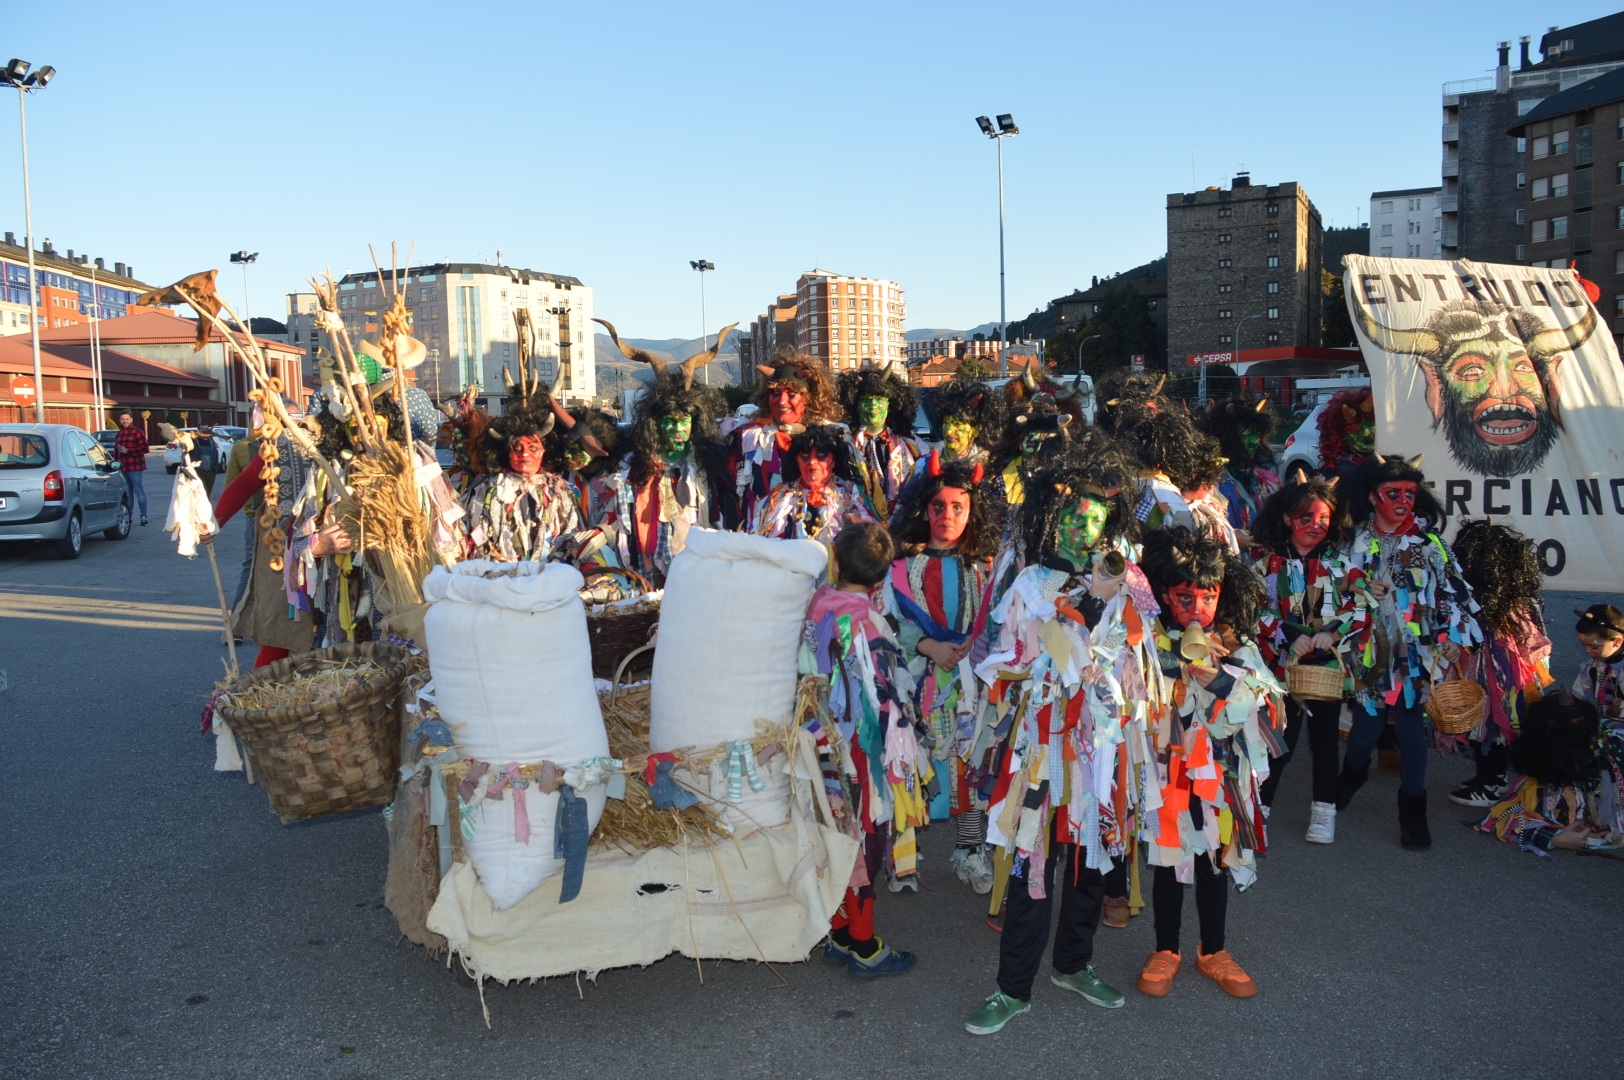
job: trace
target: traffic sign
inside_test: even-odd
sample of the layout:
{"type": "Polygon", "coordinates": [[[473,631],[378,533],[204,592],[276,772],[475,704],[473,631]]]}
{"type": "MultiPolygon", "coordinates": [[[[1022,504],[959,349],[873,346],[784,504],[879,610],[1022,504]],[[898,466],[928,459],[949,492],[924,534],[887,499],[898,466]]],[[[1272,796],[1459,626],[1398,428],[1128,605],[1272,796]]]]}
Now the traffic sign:
{"type": "Polygon", "coordinates": [[[37,396],[37,388],[32,378],[25,375],[13,375],[9,383],[9,391],[12,401],[20,407],[27,408],[33,405],[37,396]]]}
{"type": "Polygon", "coordinates": [[[1131,366],[1134,371],[1141,372],[1145,370],[1145,359],[1144,354],[1132,354],[1130,358],[1131,366]]]}

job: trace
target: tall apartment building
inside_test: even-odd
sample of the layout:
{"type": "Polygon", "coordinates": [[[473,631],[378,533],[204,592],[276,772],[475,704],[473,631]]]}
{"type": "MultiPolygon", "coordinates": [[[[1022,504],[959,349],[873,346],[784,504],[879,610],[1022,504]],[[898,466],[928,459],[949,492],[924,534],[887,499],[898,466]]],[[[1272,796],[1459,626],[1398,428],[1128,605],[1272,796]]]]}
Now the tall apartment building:
{"type": "Polygon", "coordinates": [[[991,339],[965,339],[961,337],[937,338],[904,343],[904,356],[907,364],[912,365],[926,362],[935,357],[955,359],[977,358],[997,363],[1001,349],[1001,342],[991,339]]]}
{"type": "Polygon", "coordinates": [[[866,362],[904,364],[906,304],[903,291],[894,281],[848,276],[815,269],[801,275],[796,286],[796,339],[799,349],[827,363],[834,372],[860,367],[866,362]]]}
{"type": "MultiPolygon", "coordinates": [[[[571,403],[594,399],[597,393],[594,347],[592,290],[573,277],[497,265],[448,262],[409,268],[400,276],[414,335],[425,343],[428,358],[417,371],[417,383],[439,402],[453,398],[472,382],[482,387],[481,403],[494,414],[501,409],[504,364],[516,376],[518,337],[513,313],[527,308],[536,334],[536,357],[541,377],[550,384],[562,374],[558,396],[571,403]]],[[[346,274],[339,283],[340,312],[352,343],[379,331],[379,315],[388,301],[376,271],[346,274]]],[[[330,342],[317,341],[330,352],[330,342]]]]}
{"type": "MultiPolygon", "coordinates": [[[[56,252],[47,238],[34,256],[40,328],[51,329],[88,323],[92,317],[103,319],[123,317],[137,298],[150,287],[133,277],[133,269],[118,261],[109,271],[103,259],[77,255],[69,248],[65,256],[56,252]]],[[[0,335],[27,333],[30,304],[26,247],[19,245],[13,232],[5,232],[0,249],[0,335]]]]}
{"type": "Polygon", "coordinates": [[[1168,267],[1167,272],[1169,368],[1177,372],[1193,354],[1275,346],[1319,346],[1321,317],[1320,273],[1323,261],[1321,218],[1299,184],[1253,185],[1243,172],[1234,178],[1229,191],[1213,187],[1194,193],[1174,193],[1167,196],[1168,267]],[[1237,343],[1237,326],[1255,315],[1245,326],[1237,343]]]}
{"type": "Polygon", "coordinates": [[[780,294],[766,312],[757,316],[750,328],[752,362],[745,363],[741,344],[740,386],[754,386],[759,374],[755,369],[754,364],[770,364],[776,352],[781,348],[793,350],[797,347],[796,330],[797,298],[795,294],[780,294]]]}
{"type": "MultiPolygon", "coordinates": [[[[1442,188],[1436,187],[1374,191],[1370,198],[1369,256],[1442,259],[1442,212],[1438,204],[1442,188]]],[[[1327,267],[1335,272],[1341,267],[1327,267]]]]}
{"type": "Polygon", "coordinates": [[[1442,243],[1443,257],[1493,262],[1519,262],[1525,227],[1517,215],[1523,209],[1527,151],[1523,137],[1508,135],[1508,130],[1546,98],[1624,66],[1624,12],[1565,28],[1553,27],[1540,40],[1541,61],[1530,60],[1530,37],[1521,37],[1519,67],[1510,68],[1510,41],[1499,42],[1496,76],[1448,82],[1443,85],[1442,243]]]}
{"type": "Polygon", "coordinates": [[[289,343],[304,348],[313,358],[319,345],[315,314],[319,306],[315,293],[288,293],[286,297],[286,315],[287,339],[289,343]]]}

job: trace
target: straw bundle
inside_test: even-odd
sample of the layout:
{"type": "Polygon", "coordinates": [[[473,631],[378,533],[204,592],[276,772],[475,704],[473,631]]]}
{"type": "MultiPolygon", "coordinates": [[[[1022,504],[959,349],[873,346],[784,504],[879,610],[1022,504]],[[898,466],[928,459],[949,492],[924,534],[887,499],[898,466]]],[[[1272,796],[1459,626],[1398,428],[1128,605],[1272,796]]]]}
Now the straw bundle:
{"type": "MultiPolygon", "coordinates": [[[[713,838],[725,838],[731,834],[704,800],[682,811],[655,808],[641,769],[628,770],[624,799],[608,799],[603,815],[591,838],[591,847],[601,850],[615,847],[632,854],[660,847],[681,847],[685,839],[695,845],[713,838]]],[[[645,685],[600,695],[600,704],[612,756],[629,762],[645,760],[649,752],[649,687],[645,685]]]]}
{"type": "Polygon", "coordinates": [[[258,710],[293,705],[320,705],[389,678],[389,672],[370,659],[352,657],[338,662],[320,664],[312,669],[296,669],[288,673],[286,678],[250,684],[230,695],[230,702],[240,710],[258,710]]]}
{"type": "Polygon", "coordinates": [[[348,477],[355,502],[344,507],[343,525],[358,547],[381,552],[388,571],[383,582],[397,605],[422,603],[419,584],[432,568],[429,522],[420,505],[415,478],[415,470],[408,461],[406,446],[392,440],[385,440],[369,454],[357,454],[348,465],[348,477]]]}

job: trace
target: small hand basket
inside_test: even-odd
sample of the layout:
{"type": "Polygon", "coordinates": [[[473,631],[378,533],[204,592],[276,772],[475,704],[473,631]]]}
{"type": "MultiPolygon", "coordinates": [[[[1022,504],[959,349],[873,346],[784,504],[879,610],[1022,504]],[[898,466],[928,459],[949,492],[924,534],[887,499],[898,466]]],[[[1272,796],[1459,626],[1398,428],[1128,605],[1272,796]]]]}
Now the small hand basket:
{"type": "Polygon", "coordinates": [[[1320,665],[1301,665],[1295,653],[1289,653],[1284,666],[1286,688],[1291,697],[1299,701],[1341,701],[1345,694],[1346,671],[1338,655],[1338,666],[1334,668],[1320,665]]]}

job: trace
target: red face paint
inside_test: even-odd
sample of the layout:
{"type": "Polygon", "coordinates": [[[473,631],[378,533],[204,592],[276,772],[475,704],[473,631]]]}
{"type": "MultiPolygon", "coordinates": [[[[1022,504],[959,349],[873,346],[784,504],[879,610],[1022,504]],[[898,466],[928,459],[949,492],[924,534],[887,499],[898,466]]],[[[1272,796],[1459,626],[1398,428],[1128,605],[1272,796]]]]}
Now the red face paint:
{"type": "Polygon", "coordinates": [[[813,450],[809,450],[798,455],[797,460],[799,467],[801,482],[807,487],[813,489],[821,489],[829,484],[833,471],[834,455],[828,452],[813,450]]]}
{"type": "Polygon", "coordinates": [[[939,548],[950,548],[958,543],[967,526],[970,510],[970,498],[968,493],[961,489],[944,487],[931,501],[927,509],[931,546],[939,548]]]}
{"type": "Polygon", "coordinates": [[[806,395],[798,385],[786,382],[771,385],[768,390],[768,402],[773,421],[777,424],[802,424],[806,406],[806,395]]]}
{"type": "Polygon", "coordinates": [[[1300,554],[1306,554],[1320,545],[1328,535],[1331,518],[1331,508],[1321,499],[1311,499],[1286,518],[1293,544],[1300,554]]]}
{"type": "Polygon", "coordinates": [[[1376,524],[1379,530],[1386,533],[1402,532],[1413,522],[1418,486],[1415,481],[1402,480],[1383,483],[1376,490],[1374,504],[1376,524]]]}
{"type": "Polygon", "coordinates": [[[542,466],[544,454],[544,445],[542,439],[535,435],[523,435],[511,446],[509,456],[509,467],[513,472],[526,476],[532,476],[539,472],[542,466]]]}
{"type": "Polygon", "coordinates": [[[1169,589],[1166,595],[1169,610],[1180,627],[1195,622],[1205,629],[1213,624],[1221,589],[1214,587],[1208,588],[1190,584],[1182,584],[1169,589]]]}

